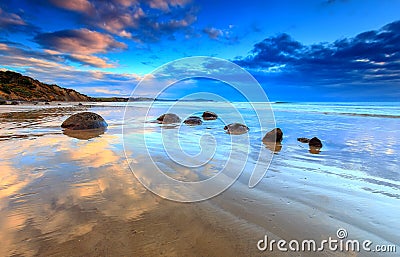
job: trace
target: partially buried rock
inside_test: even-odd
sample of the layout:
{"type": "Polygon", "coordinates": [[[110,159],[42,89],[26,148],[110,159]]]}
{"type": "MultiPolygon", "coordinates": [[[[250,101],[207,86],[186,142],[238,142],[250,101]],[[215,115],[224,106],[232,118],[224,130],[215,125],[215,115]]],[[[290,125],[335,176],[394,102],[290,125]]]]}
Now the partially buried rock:
{"type": "Polygon", "coordinates": [[[297,138],[297,142],[298,141],[302,143],[309,143],[310,139],[306,138],[297,138]]]}
{"type": "Polygon", "coordinates": [[[62,123],[61,127],[66,129],[75,130],[84,130],[93,129],[106,128],[108,125],[104,119],[99,115],[95,113],[89,112],[81,112],[83,113],[78,113],[71,116],[62,123]]]}
{"type": "Polygon", "coordinates": [[[171,113],[167,113],[158,117],[157,120],[159,123],[166,124],[177,123],[181,122],[181,119],[175,114],[171,113]]]}
{"type": "Polygon", "coordinates": [[[218,117],[219,116],[215,113],[210,111],[206,111],[204,112],[203,112],[202,116],[204,120],[216,120],[218,117]]]}
{"type": "Polygon", "coordinates": [[[0,98],[0,105],[5,105],[7,102],[5,100],[0,98]]]}
{"type": "Polygon", "coordinates": [[[247,133],[249,130],[249,129],[246,125],[239,123],[232,123],[225,126],[224,129],[229,134],[239,135],[247,133]]]}
{"type": "Polygon", "coordinates": [[[202,123],[202,121],[200,117],[195,116],[191,116],[189,117],[186,119],[185,119],[184,123],[191,126],[197,125],[201,125],[202,123]]]}
{"type": "Polygon", "coordinates": [[[317,137],[313,137],[313,138],[309,140],[309,146],[312,147],[318,148],[322,148],[322,146],[323,146],[321,141],[317,137]]]}
{"type": "Polygon", "coordinates": [[[279,128],[274,128],[274,129],[270,131],[263,137],[262,141],[265,142],[281,142],[283,138],[283,133],[281,129],[279,128]]]}
{"type": "Polygon", "coordinates": [[[19,105],[19,102],[15,101],[13,101],[12,100],[11,105],[19,105]]]}

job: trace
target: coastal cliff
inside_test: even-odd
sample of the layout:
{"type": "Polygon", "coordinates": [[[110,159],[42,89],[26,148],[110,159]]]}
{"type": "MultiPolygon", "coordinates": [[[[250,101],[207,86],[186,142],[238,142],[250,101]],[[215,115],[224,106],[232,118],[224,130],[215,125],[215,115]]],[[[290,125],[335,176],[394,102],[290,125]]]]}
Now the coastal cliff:
{"type": "Polygon", "coordinates": [[[35,101],[90,101],[93,99],[72,89],[68,89],[60,87],[56,85],[50,85],[39,81],[27,76],[24,76],[18,73],[10,71],[0,71],[0,98],[7,100],[35,101]]]}

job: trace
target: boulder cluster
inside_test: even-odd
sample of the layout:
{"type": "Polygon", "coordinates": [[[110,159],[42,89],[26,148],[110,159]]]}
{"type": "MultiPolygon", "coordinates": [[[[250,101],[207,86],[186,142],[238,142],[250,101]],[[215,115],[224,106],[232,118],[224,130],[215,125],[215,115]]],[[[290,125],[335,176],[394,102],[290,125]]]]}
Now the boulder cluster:
{"type": "MultiPolygon", "coordinates": [[[[87,139],[92,137],[92,135],[98,135],[104,132],[108,125],[106,121],[98,114],[90,112],[81,112],[83,113],[78,113],[71,116],[62,123],[61,127],[65,129],[65,134],[82,139],[87,139]],[[90,136],[84,135],[82,131],[86,131],[90,130],[90,136]],[[100,133],[96,132],[100,130],[100,133]]],[[[283,133],[280,128],[275,128],[266,133],[262,140],[266,147],[275,152],[279,152],[282,147],[283,133]]],[[[202,114],[202,118],[195,116],[190,116],[183,121],[184,124],[191,126],[202,125],[203,121],[216,120],[219,116],[213,112],[206,111],[202,114]]],[[[223,126],[227,134],[238,135],[247,133],[250,129],[246,125],[239,123],[233,123],[223,126]]],[[[303,137],[297,138],[297,140],[302,143],[308,143],[311,153],[319,153],[323,145],[322,144],[321,140],[316,137],[310,139],[303,137]]],[[[164,113],[155,120],[160,124],[172,124],[181,123],[181,120],[179,116],[173,113],[164,113]]]]}
{"type": "MultiPolygon", "coordinates": [[[[201,118],[197,116],[190,116],[183,121],[184,124],[191,126],[201,125],[203,124],[203,120],[206,121],[214,120],[218,119],[218,115],[215,113],[210,111],[206,111],[202,114],[201,118]]],[[[249,129],[246,125],[239,123],[232,123],[225,126],[224,129],[228,134],[239,135],[247,133],[249,129]]],[[[179,123],[182,121],[181,120],[178,115],[177,115],[173,113],[165,113],[160,116],[156,119],[158,123],[163,124],[170,124],[179,123]]]]}

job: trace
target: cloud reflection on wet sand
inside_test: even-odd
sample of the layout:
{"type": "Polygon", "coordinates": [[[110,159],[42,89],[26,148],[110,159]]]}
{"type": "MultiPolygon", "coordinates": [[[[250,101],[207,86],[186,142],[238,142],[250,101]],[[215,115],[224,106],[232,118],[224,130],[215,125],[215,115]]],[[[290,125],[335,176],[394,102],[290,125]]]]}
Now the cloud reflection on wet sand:
{"type": "Polygon", "coordinates": [[[0,199],[2,218],[0,224],[2,244],[1,255],[19,254],[28,255],[34,255],[36,251],[28,251],[28,249],[37,249],[52,242],[59,244],[90,232],[97,223],[104,219],[109,218],[127,220],[138,217],[144,212],[154,207],[157,203],[152,195],[145,190],[134,178],[125,163],[123,152],[110,148],[113,142],[120,140],[117,136],[106,135],[95,140],[79,141],[61,135],[59,136],[44,136],[32,141],[27,140],[17,142],[24,147],[23,162],[14,158],[21,154],[21,149],[15,147],[15,142],[9,141],[2,146],[4,154],[0,166],[2,174],[1,180],[0,199]],[[46,156],[37,157],[42,152],[48,150],[50,145],[53,151],[46,156]],[[35,172],[36,167],[41,164],[48,166],[39,172],[35,172]]]}

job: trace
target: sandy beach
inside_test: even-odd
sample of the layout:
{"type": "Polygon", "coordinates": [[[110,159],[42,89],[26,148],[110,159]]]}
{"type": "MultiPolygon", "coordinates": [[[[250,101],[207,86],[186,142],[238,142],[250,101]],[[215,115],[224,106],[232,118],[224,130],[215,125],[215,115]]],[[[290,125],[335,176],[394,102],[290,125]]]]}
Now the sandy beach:
{"type": "MultiPolygon", "coordinates": [[[[337,229],[345,229],[348,234],[346,239],[372,241],[374,245],[394,245],[400,250],[398,232],[400,228],[398,202],[400,198],[399,170],[400,148],[395,142],[399,135],[400,118],[395,116],[400,106],[344,106],[347,111],[355,110],[351,115],[342,113],[339,105],[273,105],[277,124],[285,132],[282,149],[275,154],[269,170],[258,185],[251,189],[247,186],[250,175],[247,169],[229,189],[214,198],[196,203],[179,203],[163,199],[147,190],[134,176],[128,166],[122,145],[123,103],[78,106],[64,103],[60,106],[53,102],[50,106],[0,106],[0,145],[1,149],[0,170],[0,224],[1,256],[396,256],[396,253],[386,253],[324,250],[320,251],[260,251],[256,244],[267,235],[270,240],[313,240],[319,242],[330,237],[337,239],[337,229]],[[64,134],[59,125],[71,114],[88,110],[102,115],[109,124],[107,132],[87,140],[81,140],[64,134]],[[304,135],[317,135],[325,142],[321,154],[312,154],[295,138],[304,135]],[[375,110],[366,114],[368,108],[375,110]],[[381,133],[383,125],[386,133],[381,133]]],[[[214,164],[196,174],[191,169],[176,169],[172,177],[186,179],[211,177],[222,158],[216,154],[214,164]]],[[[149,172],[147,163],[142,163],[139,145],[137,151],[130,153],[137,169],[149,172]]],[[[211,123],[192,129],[194,134],[201,133],[201,129],[207,127],[222,139],[227,135],[218,131],[219,123],[211,123]]],[[[157,140],[160,129],[157,123],[148,132],[152,140],[157,140]]],[[[163,165],[172,167],[161,150],[156,153],[163,165]]],[[[154,117],[164,112],[165,102],[155,108],[154,117]]],[[[141,102],[128,108],[136,108],[138,117],[143,116],[141,102]]],[[[251,142],[256,142],[257,130],[250,132],[251,142]]],[[[217,108],[221,116],[227,115],[222,105],[217,108]]],[[[188,108],[194,111],[200,108],[188,102],[188,108]]],[[[245,105],[238,103],[237,108],[247,110],[245,105]]]]}

